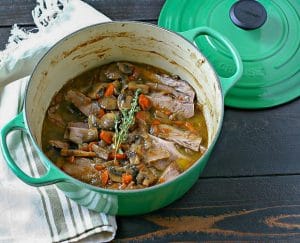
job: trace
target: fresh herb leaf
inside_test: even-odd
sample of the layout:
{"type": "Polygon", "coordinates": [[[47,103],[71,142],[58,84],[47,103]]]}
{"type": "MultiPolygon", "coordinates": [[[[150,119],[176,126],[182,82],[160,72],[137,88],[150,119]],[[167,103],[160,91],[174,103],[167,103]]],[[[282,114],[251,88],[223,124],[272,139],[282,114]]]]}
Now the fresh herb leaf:
{"type": "MultiPolygon", "coordinates": [[[[134,124],[135,118],[134,120],[135,114],[138,110],[139,112],[140,108],[138,104],[138,98],[141,91],[140,89],[137,89],[131,103],[130,109],[121,109],[121,115],[117,116],[115,120],[115,129],[114,144],[115,154],[117,154],[121,144],[127,140],[129,128],[134,124]]],[[[116,156],[115,159],[116,161],[116,156]]]]}

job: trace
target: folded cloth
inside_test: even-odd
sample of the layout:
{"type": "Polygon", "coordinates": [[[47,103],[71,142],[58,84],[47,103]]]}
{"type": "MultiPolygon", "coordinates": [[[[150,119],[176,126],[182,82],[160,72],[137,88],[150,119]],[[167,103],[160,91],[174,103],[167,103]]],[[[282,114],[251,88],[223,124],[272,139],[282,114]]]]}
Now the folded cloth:
{"type": "Polygon", "coordinates": [[[79,0],[37,0],[37,5],[32,12],[33,20],[37,27],[31,31],[27,31],[19,28],[18,26],[14,25],[9,40],[9,42],[4,51],[0,51],[0,88],[9,83],[31,74],[36,64],[40,59],[49,49],[55,43],[67,35],[79,29],[93,24],[111,21],[110,19],[87,4],[79,0]]]}
{"type": "MultiPolygon", "coordinates": [[[[117,228],[115,217],[104,214],[91,211],[77,204],[69,199],[60,191],[54,186],[48,186],[37,188],[26,185],[21,181],[10,171],[1,153],[0,158],[0,242],[37,242],[41,243],[46,242],[75,242],[81,240],[85,242],[106,242],[110,241],[114,238],[117,228]]],[[[11,58],[12,50],[12,46],[8,47],[0,61],[0,83],[6,84],[14,80],[15,77],[21,77],[29,75],[38,59],[51,45],[40,40],[45,37],[40,33],[34,33],[32,37],[27,36],[22,42],[16,41],[15,49],[17,50],[11,58]],[[41,48],[28,49],[31,45],[27,45],[30,40],[35,43],[35,47],[41,48]],[[15,59],[19,56],[20,60],[15,59]]],[[[22,170],[33,177],[37,177],[43,173],[45,169],[38,157],[34,149],[28,136],[24,132],[16,131],[8,136],[8,145],[12,155],[22,170]]],[[[13,118],[22,110],[23,100],[26,85],[28,81],[28,76],[10,84],[3,88],[0,88],[0,128],[2,127],[13,118]]],[[[84,26],[83,24],[77,24],[73,29],[72,20],[76,14],[76,10],[80,7],[82,15],[96,17],[95,10],[78,0],[71,0],[72,4],[68,5],[69,1],[55,0],[44,0],[54,8],[54,3],[65,4],[62,9],[61,5],[57,10],[63,12],[58,14],[53,10],[53,16],[62,18],[63,14],[68,14],[68,24],[64,21],[57,24],[64,26],[70,26],[73,31],[84,26]],[[67,9],[72,10],[71,12],[62,13],[67,9]]],[[[108,18],[100,13],[95,22],[107,21],[108,18]]],[[[61,38],[72,30],[64,31],[61,30],[58,34],[61,38]]],[[[85,26],[94,23],[92,20],[84,20],[85,26]]],[[[51,39],[51,44],[55,43],[58,39],[57,35],[55,38],[51,39]]],[[[52,23],[47,23],[53,28],[52,23]]],[[[17,31],[16,27],[13,31],[17,31]]],[[[47,31],[46,35],[50,35],[47,31]]]]}

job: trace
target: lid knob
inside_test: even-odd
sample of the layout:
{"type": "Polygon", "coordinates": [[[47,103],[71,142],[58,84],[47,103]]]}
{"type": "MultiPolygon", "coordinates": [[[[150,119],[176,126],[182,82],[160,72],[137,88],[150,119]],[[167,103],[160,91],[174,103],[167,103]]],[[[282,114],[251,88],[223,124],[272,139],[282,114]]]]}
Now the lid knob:
{"type": "Polygon", "coordinates": [[[230,17],[233,23],[237,26],[243,29],[247,30],[251,30],[256,29],[262,26],[265,22],[267,18],[267,13],[263,5],[258,2],[254,0],[240,0],[237,2],[231,7],[230,12],[230,17]]]}

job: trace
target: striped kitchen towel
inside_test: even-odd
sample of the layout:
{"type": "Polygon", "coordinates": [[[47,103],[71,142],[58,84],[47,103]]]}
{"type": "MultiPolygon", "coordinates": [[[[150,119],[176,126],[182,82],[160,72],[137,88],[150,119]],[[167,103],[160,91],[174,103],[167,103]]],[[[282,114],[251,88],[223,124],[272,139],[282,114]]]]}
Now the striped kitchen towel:
{"type": "MultiPolygon", "coordinates": [[[[0,238],[0,243],[29,242],[73,242],[81,240],[84,242],[104,242],[111,241],[114,237],[117,229],[115,217],[104,214],[91,211],[77,204],[69,199],[60,191],[54,186],[50,186],[35,188],[25,184],[16,177],[9,169],[1,154],[0,159],[0,238]]],[[[8,136],[8,142],[11,153],[21,168],[28,174],[36,177],[43,173],[44,169],[30,142],[26,134],[20,131],[17,131],[8,136]]],[[[10,84],[0,91],[0,128],[8,122],[21,111],[23,102],[23,95],[28,78],[23,79],[10,84]]]]}
{"type": "MultiPolygon", "coordinates": [[[[9,169],[0,151],[0,243],[66,242],[82,241],[87,242],[108,242],[114,238],[117,228],[115,217],[100,213],[92,212],[68,199],[65,195],[54,186],[35,188],[27,185],[18,179],[9,169]]],[[[93,24],[111,20],[87,4],[79,0],[37,0],[37,5],[33,11],[33,18],[37,28],[34,32],[25,31],[16,26],[12,30],[12,34],[5,50],[0,52],[0,128],[21,112],[25,88],[28,78],[23,78],[31,73],[35,65],[46,51],[56,42],[68,34],[81,28],[93,24]]],[[[43,174],[44,168],[40,162],[26,134],[20,131],[15,131],[8,135],[8,144],[12,155],[20,167],[28,174],[35,177],[43,174]]]]}

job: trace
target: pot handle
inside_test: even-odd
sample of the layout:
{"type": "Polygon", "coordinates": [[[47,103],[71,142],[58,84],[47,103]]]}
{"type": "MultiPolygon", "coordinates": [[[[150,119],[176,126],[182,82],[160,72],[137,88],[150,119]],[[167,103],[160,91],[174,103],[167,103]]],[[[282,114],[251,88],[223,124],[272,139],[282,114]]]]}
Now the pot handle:
{"type": "Polygon", "coordinates": [[[224,96],[225,97],[227,93],[234,84],[239,80],[242,75],[243,71],[243,67],[241,58],[238,52],[231,42],[224,36],[218,32],[208,27],[199,27],[183,32],[179,32],[179,35],[180,34],[190,41],[194,43],[196,38],[201,35],[208,35],[214,38],[219,41],[227,47],[231,53],[235,64],[236,66],[236,70],[234,74],[230,77],[227,78],[219,76],[220,82],[221,82],[221,86],[224,96]]]}
{"type": "MultiPolygon", "coordinates": [[[[45,156],[41,159],[46,167],[47,170],[45,174],[38,178],[35,178],[28,175],[21,170],[12,157],[8,148],[7,143],[7,135],[11,132],[15,130],[20,130],[24,131],[28,133],[24,123],[23,116],[23,112],[21,112],[13,119],[1,129],[0,134],[0,145],[4,159],[5,159],[9,167],[17,177],[27,184],[38,187],[38,186],[42,186],[52,184],[63,181],[66,181],[67,177],[61,172],[57,169],[55,167],[51,166],[48,160],[45,156]]],[[[41,158],[44,155],[40,155],[41,158]]]]}

